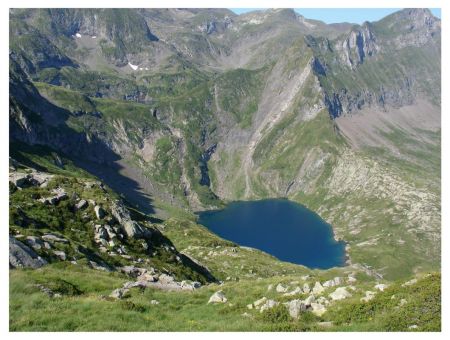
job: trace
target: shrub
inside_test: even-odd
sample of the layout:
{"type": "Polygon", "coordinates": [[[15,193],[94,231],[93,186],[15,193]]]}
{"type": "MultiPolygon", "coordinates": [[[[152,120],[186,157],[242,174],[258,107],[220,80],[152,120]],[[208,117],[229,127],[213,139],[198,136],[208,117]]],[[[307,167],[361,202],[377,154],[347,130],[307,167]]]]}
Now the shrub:
{"type": "Polygon", "coordinates": [[[124,310],[133,311],[139,312],[142,313],[146,311],[146,307],[144,305],[133,303],[132,301],[126,300],[121,302],[121,306],[124,310]]]}
{"type": "Polygon", "coordinates": [[[262,321],[272,323],[278,323],[287,322],[291,320],[291,318],[287,309],[285,306],[280,304],[264,311],[264,312],[260,314],[260,317],[262,321]]]}
{"type": "Polygon", "coordinates": [[[46,287],[48,288],[55,293],[58,293],[62,295],[70,296],[74,296],[81,295],[83,292],[75,285],[69,282],[62,279],[55,279],[55,280],[43,282],[42,284],[46,287]]]}

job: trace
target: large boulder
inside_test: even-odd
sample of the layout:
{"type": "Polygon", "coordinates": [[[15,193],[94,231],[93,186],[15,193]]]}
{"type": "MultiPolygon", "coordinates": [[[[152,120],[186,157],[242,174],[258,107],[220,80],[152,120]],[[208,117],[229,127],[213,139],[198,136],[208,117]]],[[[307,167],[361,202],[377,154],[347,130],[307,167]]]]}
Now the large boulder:
{"type": "Polygon", "coordinates": [[[325,306],[320,303],[311,303],[312,313],[318,316],[322,316],[327,310],[326,310],[325,306]]]}
{"type": "Polygon", "coordinates": [[[30,178],[31,180],[31,175],[27,174],[28,173],[17,172],[13,172],[9,174],[9,181],[19,188],[23,188],[31,185],[30,178]]]}
{"type": "Polygon", "coordinates": [[[330,298],[333,300],[342,300],[348,298],[352,296],[346,289],[345,287],[338,287],[333,293],[329,294],[330,298]]]}
{"type": "Polygon", "coordinates": [[[103,219],[105,216],[105,212],[101,206],[97,205],[94,207],[94,211],[96,215],[97,219],[103,219]]]}
{"type": "Polygon", "coordinates": [[[313,295],[309,295],[304,301],[304,303],[306,306],[310,306],[311,304],[311,303],[315,302],[315,296],[313,295]]]}
{"type": "Polygon", "coordinates": [[[310,287],[308,283],[305,283],[303,286],[303,291],[305,294],[309,294],[311,291],[310,287]]]}
{"type": "Polygon", "coordinates": [[[333,287],[337,286],[342,285],[344,281],[343,280],[341,277],[335,277],[334,279],[330,280],[327,281],[323,283],[323,287],[333,287]]]}
{"type": "Polygon", "coordinates": [[[314,286],[312,290],[312,293],[315,295],[321,295],[325,290],[325,289],[321,284],[321,283],[317,281],[314,286]]]}
{"type": "Polygon", "coordinates": [[[30,248],[18,240],[14,237],[10,235],[9,238],[9,261],[10,267],[15,268],[25,267],[28,268],[38,268],[42,266],[47,264],[46,260],[42,258],[37,254],[30,248]]]}
{"type": "Polygon", "coordinates": [[[68,240],[57,236],[53,234],[46,234],[42,236],[42,239],[46,241],[52,242],[69,243],[69,241],[68,240]]]}
{"type": "Polygon", "coordinates": [[[365,297],[361,298],[360,301],[363,302],[367,302],[371,300],[375,297],[376,293],[372,291],[366,291],[365,293],[365,297]]]}
{"type": "Polygon", "coordinates": [[[50,249],[50,247],[49,243],[42,241],[39,237],[35,236],[27,236],[26,239],[26,243],[30,246],[35,250],[39,250],[43,248],[50,249]]]}
{"type": "Polygon", "coordinates": [[[122,226],[126,234],[129,238],[133,238],[137,239],[142,238],[148,239],[152,237],[152,232],[135,221],[132,220],[129,212],[127,208],[120,202],[114,202],[111,207],[111,213],[114,217],[122,226]]]}
{"type": "Polygon", "coordinates": [[[278,305],[279,303],[279,302],[272,300],[269,299],[261,306],[260,311],[261,313],[278,305]]]}
{"type": "Polygon", "coordinates": [[[297,286],[295,289],[290,292],[282,294],[284,295],[282,296],[291,296],[303,293],[302,289],[301,288],[297,286]]]}
{"type": "Polygon", "coordinates": [[[379,283],[375,285],[374,288],[380,291],[383,291],[389,286],[386,284],[379,283]]]}
{"type": "Polygon", "coordinates": [[[225,303],[228,301],[223,292],[221,291],[217,291],[219,292],[215,292],[210,298],[208,302],[208,304],[211,303],[225,303]]]}
{"type": "Polygon", "coordinates": [[[122,227],[123,227],[125,232],[129,238],[133,238],[137,239],[144,238],[146,239],[151,237],[152,234],[150,230],[141,226],[140,224],[135,221],[131,220],[126,220],[122,223],[122,227]]]}
{"type": "Polygon", "coordinates": [[[53,190],[52,189],[53,196],[41,198],[39,201],[45,204],[50,205],[55,205],[61,201],[67,199],[68,197],[67,193],[62,188],[58,188],[53,190]]]}
{"type": "Polygon", "coordinates": [[[283,285],[284,284],[279,283],[276,287],[276,292],[281,293],[286,293],[288,291],[288,287],[283,285]]]}
{"type": "Polygon", "coordinates": [[[291,317],[297,319],[300,313],[305,311],[308,309],[307,308],[306,304],[302,301],[298,299],[297,300],[293,300],[286,303],[285,304],[288,309],[289,313],[291,317]]]}
{"type": "Polygon", "coordinates": [[[88,206],[88,202],[86,200],[82,199],[75,205],[75,210],[80,210],[84,209],[88,206]]]}
{"type": "Polygon", "coordinates": [[[115,289],[110,295],[110,297],[117,299],[121,299],[128,293],[129,289],[130,288],[117,288],[119,289],[115,289]]]}

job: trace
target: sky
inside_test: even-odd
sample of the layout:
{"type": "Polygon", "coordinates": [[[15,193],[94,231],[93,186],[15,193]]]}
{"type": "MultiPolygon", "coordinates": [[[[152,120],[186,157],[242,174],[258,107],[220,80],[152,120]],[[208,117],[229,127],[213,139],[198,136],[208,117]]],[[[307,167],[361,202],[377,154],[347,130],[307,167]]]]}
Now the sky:
{"type": "MultiPolygon", "coordinates": [[[[298,13],[309,19],[313,19],[320,20],[328,24],[333,23],[347,22],[352,23],[361,24],[365,21],[376,21],[396,11],[401,10],[398,8],[345,8],[332,8],[328,9],[324,8],[320,8],[316,9],[312,8],[295,8],[294,10],[298,13]]],[[[261,10],[262,8],[251,9],[247,8],[229,8],[237,14],[240,14],[255,10],[261,10]]],[[[430,9],[434,15],[440,18],[441,16],[441,9],[430,9]]]]}

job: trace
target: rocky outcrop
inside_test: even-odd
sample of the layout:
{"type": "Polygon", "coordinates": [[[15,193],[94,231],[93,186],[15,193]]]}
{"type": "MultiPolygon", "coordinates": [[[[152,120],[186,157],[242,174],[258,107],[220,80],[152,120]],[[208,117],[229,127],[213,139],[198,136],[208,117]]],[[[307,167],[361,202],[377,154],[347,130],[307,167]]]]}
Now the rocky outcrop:
{"type": "Polygon", "coordinates": [[[370,24],[366,22],[360,27],[351,31],[347,37],[345,38],[343,42],[339,41],[335,44],[335,49],[340,55],[341,61],[350,67],[353,68],[363,63],[365,59],[376,54],[380,49],[376,42],[376,38],[370,24]]]}
{"type": "Polygon", "coordinates": [[[142,226],[137,222],[132,220],[129,212],[127,208],[120,202],[114,202],[111,207],[111,213],[114,217],[120,224],[123,228],[127,236],[130,238],[140,239],[141,238],[146,239],[150,239],[152,235],[152,231],[142,226]]]}
{"type": "Polygon", "coordinates": [[[16,239],[14,236],[10,235],[9,238],[9,264],[10,268],[33,268],[33,269],[41,267],[47,264],[46,260],[42,258],[26,245],[16,239]]]}
{"type": "Polygon", "coordinates": [[[50,174],[39,172],[26,173],[17,171],[13,171],[9,173],[9,181],[13,184],[18,188],[23,188],[31,186],[35,186],[46,187],[48,183],[54,176],[50,174]]]}

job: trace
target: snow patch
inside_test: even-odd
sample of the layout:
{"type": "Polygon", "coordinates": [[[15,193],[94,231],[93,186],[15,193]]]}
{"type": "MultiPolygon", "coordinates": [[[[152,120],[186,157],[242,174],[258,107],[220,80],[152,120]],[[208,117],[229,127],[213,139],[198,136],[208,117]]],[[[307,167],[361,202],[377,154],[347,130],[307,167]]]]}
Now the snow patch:
{"type": "Polygon", "coordinates": [[[81,34],[77,33],[74,35],[78,38],[81,38],[82,37],[81,34]]]}
{"type": "Polygon", "coordinates": [[[133,70],[137,70],[138,69],[138,65],[133,65],[133,64],[129,62],[128,64],[133,70]]]}

